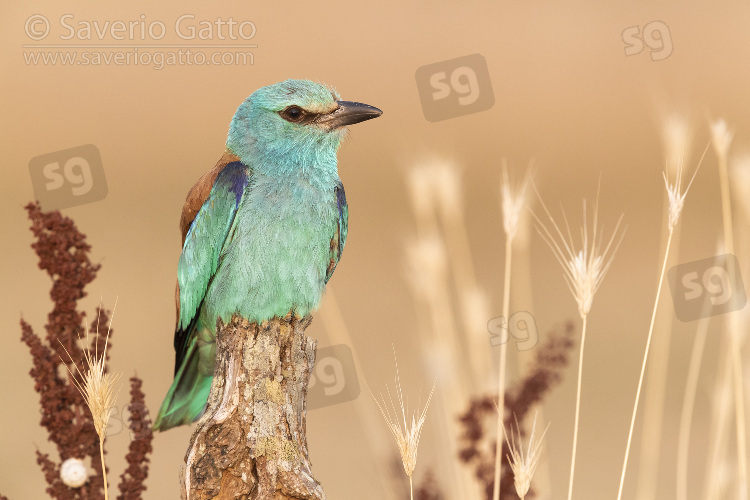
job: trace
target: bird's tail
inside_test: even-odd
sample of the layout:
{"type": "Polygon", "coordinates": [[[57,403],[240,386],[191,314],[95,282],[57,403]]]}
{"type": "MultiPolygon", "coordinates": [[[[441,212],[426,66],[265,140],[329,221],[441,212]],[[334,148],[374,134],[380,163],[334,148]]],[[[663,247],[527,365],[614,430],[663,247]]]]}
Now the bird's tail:
{"type": "MultiPolygon", "coordinates": [[[[163,431],[181,425],[189,425],[200,417],[205,410],[210,391],[213,374],[213,363],[206,363],[215,356],[215,344],[202,344],[198,339],[198,335],[193,334],[188,336],[189,342],[186,353],[157,415],[153,426],[154,430],[163,431]]],[[[194,323],[193,328],[198,327],[194,323]]]]}

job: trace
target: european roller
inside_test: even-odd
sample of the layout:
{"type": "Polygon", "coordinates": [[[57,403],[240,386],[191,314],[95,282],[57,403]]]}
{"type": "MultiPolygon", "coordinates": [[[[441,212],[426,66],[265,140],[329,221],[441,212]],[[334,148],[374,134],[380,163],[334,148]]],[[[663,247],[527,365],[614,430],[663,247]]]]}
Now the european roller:
{"type": "Polygon", "coordinates": [[[218,318],[227,323],[235,313],[255,323],[292,314],[302,318],[316,308],[341,256],[347,236],[348,210],[344,189],[337,171],[337,153],[347,126],[380,116],[383,112],[369,105],[341,100],[337,92],[323,85],[305,80],[288,80],[258,89],[239,106],[230,124],[225,153],[213,169],[202,176],[189,192],[181,214],[180,225],[183,243],[179,260],[176,292],[177,322],[174,341],[176,355],[174,380],[155,419],[154,429],[162,430],[196,421],[205,409],[213,376],[216,352],[215,343],[218,318]]]}

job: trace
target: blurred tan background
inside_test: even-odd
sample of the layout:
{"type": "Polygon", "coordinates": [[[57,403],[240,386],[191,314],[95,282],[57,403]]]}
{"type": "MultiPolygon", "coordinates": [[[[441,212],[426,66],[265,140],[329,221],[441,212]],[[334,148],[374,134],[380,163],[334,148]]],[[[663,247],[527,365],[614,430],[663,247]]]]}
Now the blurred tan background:
{"type": "MultiPolygon", "coordinates": [[[[417,331],[430,323],[408,289],[406,249],[417,233],[405,175],[414,166],[445,160],[461,170],[465,227],[477,281],[488,300],[488,315],[477,324],[501,315],[504,244],[499,194],[501,158],[508,158],[511,174],[518,180],[531,157],[536,158],[538,191],[556,214],[562,205],[576,228],[580,223],[580,199],[594,197],[601,174],[601,220],[608,235],[621,212],[629,230],[594,301],[587,336],[575,494],[580,499],[615,498],[661,259],[664,151],[661,124],[673,112],[691,119],[694,141],[686,166],[691,173],[709,139],[708,118],[724,117],[736,133],[731,155],[741,155],[750,146],[750,6],[745,2],[650,2],[512,1],[508,2],[248,3],[146,2],[134,0],[119,7],[81,3],[38,2],[2,5],[2,117],[0,139],[4,156],[1,188],[0,328],[4,343],[0,377],[6,387],[0,401],[0,492],[15,500],[44,498],[45,483],[34,458],[34,448],[54,452],[39,424],[38,397],[28,374],[32,359],[20,340],[19,317],[24,317],[40,334],[50,308],[48,277],[37,267],[24,207],[34,196],[27,163],[36,156],[90,143],[100,150],[109,190],[105,200],[64,210],[85,234],[102,269],[82,305],[91,314],[100,297],[110,309],[117,298],[111,369],[141,376],[153,416],[173,378],[174,283],[179,252],[178,218],[187,190],[221,156],[230,118],[242,100],[259,87],[289,78],[309,78],[335,86],[344,99],[374,104],[385,112],[381,118],[353,127],[338,156],[351,212],[346,252],[330,286],[360,359],[359,373],[376,391],[394,383],[393,345],[411,408],[424,402],[436,373],[427,365],[429,348],[417,331]],[[186,43],[174,36],[173,22],[185,13],[197,20],[251,20],[257,26],[253,65],[169,66],[159,70],[143,65],[26,65],[24,23],[38,13],[52,22],[51,43],[61,43],[60,15],[73,14],[71,21],[161,20],[169,30],[162,43],[186,43]],[[496,102],[490,110],[438,122],[424,119],[414,72],[422,66],[476,53],[485,57],[496,102]],[[668,25],[674,51],[667,59],[652,61],[648,49],[626,58],[622,30],[659,20],[668,25]]],[[[364,386],[358,400],[309,412],[308,437],[313,469],[331,500],[397,498],[389,480],[395,445],[364,386]]],[[[721,227],[720,197],[716,157],[710,149],[685,203],[678,263],[714,256],[721,227]]],[[[696,324],[673,321],[656,498],[674,498],[676,439],[686,371],[696,324]]],[[[577,350],[562,382],[545,399],[544,420],[552,423],[545,441],[549,499],[565,498],[572,440],[577,350]]],[[[563,319],[577,319],[577,310],[551,252],[534,231],[530,244],[532,311],[542,336],[563,319]]],[[[721,322],[711,322],[697,397],[690,457],[689,499],[702,498],[721,322]]],[[[191,430],[185,427],[156,435],[145,499],[178,498],[178,475],[191,430]]],[[[439,380],[424,428],[415,479],[433,467],[451,500],[448,467],[460,467],[445,453],[436,418],[448,396],[439,380]]],[[[129,438],[125,431],[107,439],[110,485],[118,483],[129,438]]],[[[624,496],[636,499],[642,423],[638,418],[624,496]]],[[[318,313],[309,332],[324,346],[336,343],[318,313]]],[[[498,351],[481,328],[472,334],[486,339],[486,361],[494,368],[498,351]]],[[[730,444],[726,456],[729,485],[736,457],[730,444]]],[[[509,348],[511,384],[517,377],[515,348],[509,348]]],[[[737,254],[748,283],[749,253],[737,254]]],[[[671,296],[665,287],[661,308],[671,315],[671,296]]],[[[749,223],[736,211],[737,232],[749,223]]],[[[123,43],[108,38],[79,43],[123,43]]],[[[122,387],[119,402],[124,407],[128,388],[122,387]]],[[[216,39],[195,44],[230,43],[216,39]]]]}

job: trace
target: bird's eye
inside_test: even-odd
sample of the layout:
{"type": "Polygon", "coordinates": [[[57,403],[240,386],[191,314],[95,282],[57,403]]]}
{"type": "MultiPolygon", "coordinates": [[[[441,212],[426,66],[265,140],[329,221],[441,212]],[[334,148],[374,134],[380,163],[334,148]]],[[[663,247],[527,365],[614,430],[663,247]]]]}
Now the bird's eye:
{"type": "Polygon", "coordinates": [[[284,109],[280,114],[285,120],[295,123],[297,123],[303,120],[306,114],[304,110],[298,106],[293,105],[284,109]]]}

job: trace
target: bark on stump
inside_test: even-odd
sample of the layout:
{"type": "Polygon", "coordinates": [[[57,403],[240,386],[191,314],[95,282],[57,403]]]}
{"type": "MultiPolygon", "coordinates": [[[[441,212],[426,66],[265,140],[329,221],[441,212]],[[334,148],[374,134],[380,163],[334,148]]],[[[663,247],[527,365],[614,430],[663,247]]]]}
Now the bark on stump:
{"type": "Polygon", "coordinates": [[[275,318],[257,325],[235,315],[227,325],[219,322],[215,371],[206,411],[193,433],[181,475],[183,500],[225,499],[262,500],[283,500],[292,499],[325,500],[324,490],[311,473],[306,436],[306,404],[308,383],[314,364],[317,341],[305,336],[304,331],[313,319],[309,315],[302,319],[275,318]]]}

